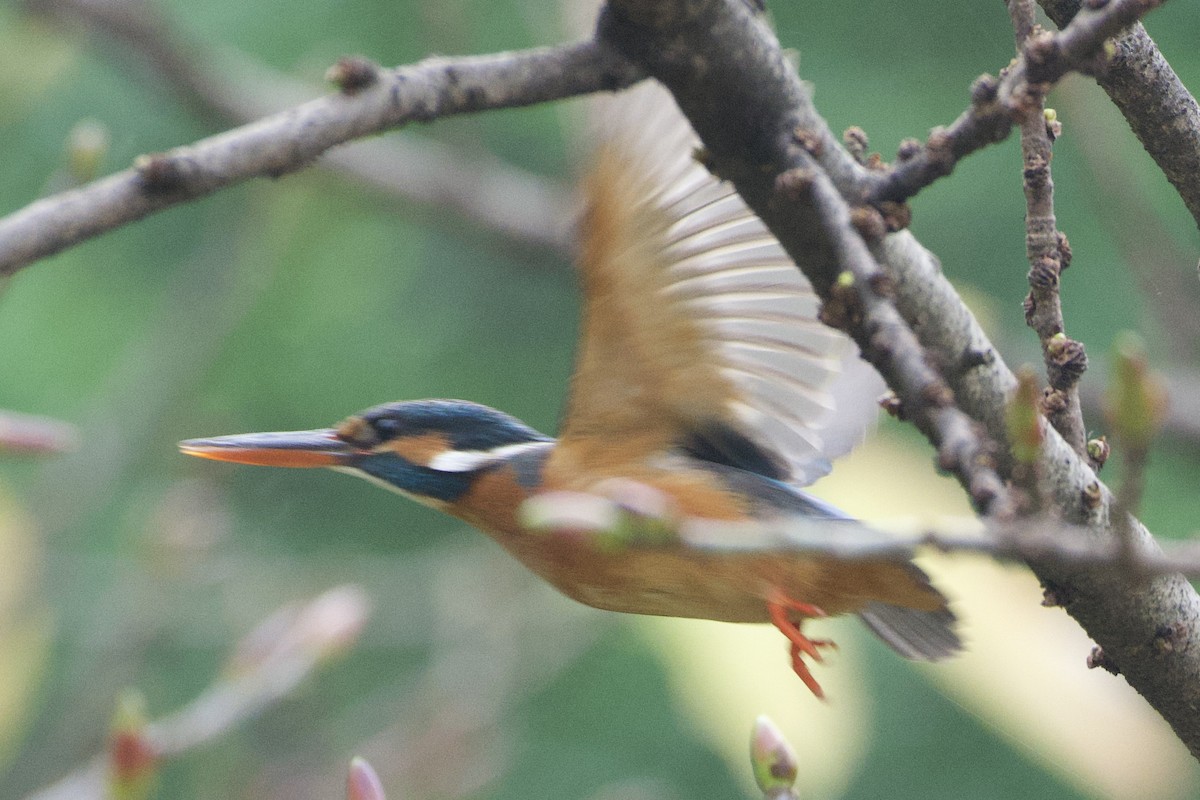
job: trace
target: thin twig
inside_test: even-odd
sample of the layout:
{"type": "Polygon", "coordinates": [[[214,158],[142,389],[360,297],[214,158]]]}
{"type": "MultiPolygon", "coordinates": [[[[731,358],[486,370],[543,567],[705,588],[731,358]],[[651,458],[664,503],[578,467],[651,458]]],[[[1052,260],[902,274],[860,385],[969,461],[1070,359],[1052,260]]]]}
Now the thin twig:
{"type": "Polygon", "coordinates": [[[518,107],[587,93],[619,89],[641,78],[637,70],[602,43],[588,42],[487,56],[451,59],[432,58],[415,65],[376,73],[373,82],[361,89],[320,98],[262,120],[162,154],[141,157],[134,167],[78,189],[40,200],[0,220],[0,275],[10,274],[33,261],[147,215],[255,177],[276,177],[301,169],[336,145],[413,122],[489,109],[518,107]]]}
{"type": "Polygon", "coordinates": [[[680,539],[686,546],[718,552],[761,553],[767,551],[801,552],[844,560],[874,560],[909,561],[927,548],[943,553],[983,555],[997,560],[1078,569],[1110,569],[1133,580],[1143,580],[1149,576],[1179,574],[1200,578],[1200,545],[1178,545],[1165,550],[1139,549],[1131,558],[1120,541],[1100,543],[1089,529],[1041,518],[1025,518],[1016,523],[988,526],[982,534],[929,529],[912,536],[900,537],[853,523],[853,530],[844,530],[840,524],[800,522],[793,527],[790,520],[757,531],[751,526],[730,528],[708,522],[688,524],[680,530],[680,539]]]}
{"type": "MultiPolygon", "coordinates": [[[[1025,320],[1038,336],[1050,384],[1041,405],[1048,420],[1078,454],[1087,458],[1086,434],[1077,387],[1078,381],[1088,366],[1083,344],[1066,337],[1060,297],[1060,275],[1070,263],[1071,253],[1066,237],[1057,229],[1054,205],[1054,187],[1051,170],[1054,121],[1046,119],[1044,94],[1029,90],[1026,98],[1032,109],[1020,121],[1024,192],[1026,199],[1026,255],[1031,267],[1028,278],[1031,289],[1025,303],[1025,320]]],[[[1034,0],[1009,0],[1009,9],[1013,22],[1018,53],[1023,53],[1041,30],[1035,25],[1034,0]]]]}
{"type": "MultiPolygon", "coordinates": [[[[367,583],[395,587],[418,602],[410,609],[401,598],[372,595],[378,606],[414,612],[377,621],[391,625],[392,631],[374,624],[373,643],[410,649],[420,644],[428,653],[423,665],[409,664],[396,669],[396,684],[404,690],[369,693],[344,710],[348,719],[385,722],[380,729],[356,732],[363,737],[353,748],[376,764],[381,777],[397,797],[480,797],[512,769],[509,726],[525,704],[585,656],[617,621],[615,616],[573,603],[554,603],[553,590],[491,549],[452,547],[440,553],[427,553],[415,563],[409,558],[383,562],[359,558],[351,571],[360,574],[369,563],[367,583]]],[[[249,783],[257,788],[256,800],[285,800],[330,796],[321,792],[328,781],[330,756],[327,725],[316,725],[302,737],[301,752],[261,764],[258,778],[249,783]]]]}
{"type": "Polygon", "coordinates": [[[948,127],[935,129],[923,147],[909,147],[893,169],[875,176],[868,196],[872,202],[903,202],[939,178],[950,174],[959,160],[977,150],[1007,138],[1014,124],[1035,114],[1038,101],[1053,84],[1071,71],[1093,71],[1106,39],[1138,20],[1164,0],[1113,0],[1096,8],[1083,9],[1059,34],[1040,33],[1029,41],[1016,61],[1002,72],[999,81],[986,74],[976,81],[971,91],[971,106],[948,127]]]}
{"type": "Polygon", "coordinates": [[[853,520],[798,516],[769,520],[735,522],[653,515],[644,508],[670,508],[670,502],[644,503],[647,493],[657,494],[654,488],[638,484],[641,504],[628,503],[629,486],[623,483],[606,495],[565,492],[544,493],[526,502],[521,514],[542,536],[571,536],[573,541],[586,540],[599,549],[610,550],[614,548],[684,550],[747,557],[786,553],[849,561],[909,561],[927,548],[944,553],[981,555],[1000,560],[1073,569],[1109,569],[1131,581],[1142,581],[1152,576],[1179,573],[1200,578],[1200,544],[1177,545],[1165,550],[1148,543],[1138,543],[1131,553],[1121,540],[1098,541],[1094,531],[1041,514],[1006,523],[986,522],[981,531],[977,520],[969,520],[957,530],[952,527],[932,528],[904,536],[853,520]]]}

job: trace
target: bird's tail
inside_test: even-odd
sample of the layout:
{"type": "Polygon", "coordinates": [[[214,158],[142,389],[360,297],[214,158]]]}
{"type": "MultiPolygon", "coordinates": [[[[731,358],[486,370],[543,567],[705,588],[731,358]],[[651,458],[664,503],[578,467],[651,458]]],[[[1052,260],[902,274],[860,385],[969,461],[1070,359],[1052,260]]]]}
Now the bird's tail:
{"type": "Polygon", "coordinates": [[[872,602],[858,614],[867,627],[894,650],[905,658],[923,661],[939,661],[953,655],[962,649],[962,643],[954,627],[956,617],[950,609],[945,607],[935,610],[921,610],[877,602],[872,602]]]}

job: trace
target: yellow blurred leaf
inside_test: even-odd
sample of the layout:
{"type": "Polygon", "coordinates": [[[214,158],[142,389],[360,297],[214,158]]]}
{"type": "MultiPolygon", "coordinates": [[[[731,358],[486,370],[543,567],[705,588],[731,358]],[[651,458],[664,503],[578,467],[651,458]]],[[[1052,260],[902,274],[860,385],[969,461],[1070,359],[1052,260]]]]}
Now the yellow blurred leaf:
{"type": "Polygon", "coordinates": [[[18,12],[14,7],[0,8],[0,121],[10,121],[21,113],[67,72],[76,60],[76,49],[70,42],[45,23],[18,12]]]}
{"type": "Polygon", "coordinates": [[[6,763],[20,738],[48,656],[52,625],[51,617],[34,595],[40,553],[31,520],[0,486],[0,641],[3,645],[0,649],[0,764],[6,763]]]}

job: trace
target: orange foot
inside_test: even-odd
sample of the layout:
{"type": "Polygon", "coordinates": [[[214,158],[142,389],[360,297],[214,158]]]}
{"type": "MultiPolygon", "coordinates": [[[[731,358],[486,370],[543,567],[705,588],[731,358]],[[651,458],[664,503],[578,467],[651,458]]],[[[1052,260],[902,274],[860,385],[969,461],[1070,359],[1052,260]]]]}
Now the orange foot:
{"type": "Polygon", "coordinates": [[[797,601],[776,590],[767,601],[767,609],[772,622],[791,643],[792,666],[797,675],[818,699],[824,699],[824,692],[802,659],[802,655],[808,655],[817,663],[823,662],[823,656],[818,648],[837,646],[832,640],[810,639],[802,634],[800,627],[801,622],[793,622],[791,614],[796,613],[803,618],[826,617],[826,613],[819,607],[797,601]]]}

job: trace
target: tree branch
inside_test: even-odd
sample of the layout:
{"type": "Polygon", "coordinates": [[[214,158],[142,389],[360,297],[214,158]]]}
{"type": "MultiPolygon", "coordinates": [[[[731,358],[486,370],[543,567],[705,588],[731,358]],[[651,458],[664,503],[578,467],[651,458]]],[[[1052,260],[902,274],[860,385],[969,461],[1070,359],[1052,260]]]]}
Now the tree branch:
{"type": "MultiPolygon", "coordinates": [[[[706,146],[706,155],[717,173],[732,180],[751,207],[759,214],[824,297],[829,297],[839,264],[831,236],[809,217],[781,212],[777,199],[778,177],[804,163],[797,140],[815,141],[820,166],[852,160],[846,152],[831,153],[825,126],[767,26],[741,2],[713,0],[704,2],[612,0],[602,19],[600,34],[670,88],[706,146]]],[[[1163,576],[1148,585],[1135,584],[1112,572],[1034,562],[1034,569],[1140,693],[1165,717],[1192,752],[1200,756],[1200,719],[1190,710],[1200,706],[1200,600],[1182,576],[1163,576]],[[1155,645],[1164,630],[1183,632],[1169,649],[1155,645]]],[[[905,231],[872,243],[874,257],[889,269],[898,309],[940,368],[958,406],[985,427],[994,440],[1006,442],[1005,407],[1016,380],[942,274],[936,260],[905,231]]],[[[1047,430],[1040,461],[1046,497],[1067,521],[1092,527],[1097,542],[1113,542],[1109,493],[1082,459],[1052,430],[1047,430]]],[[[860,197],[851,169],[828,173],[845,197],[860,197]]],[[[906,395],[908,385],[891,383],[906,407],[917,408],[928,400],[906,395]]],[[[1156,548],[1143,526],[1131,519],[1140,548],[1156,548]]],[[[1010,467],[1000,459],[1002,474],[1010,467]]]]}
{"type": "Polygon", "coordinates": [[[0,276],[10,274],[31,262],[155,212],[255,177],[278,177],[304,167],[338,144],[413,122],[490,109],[518,107],[587,93],[619,89],[640,79],[638,71],[601,43],[582,43],[487,56],[455,59],[432,58],[410,67],[374,72],[362,87],[314,100],[282,113],[166,153],[141,157],[134,167],[78,189],[40,200],[0,220],[0,276]]]}
{"type": "MultiPolygon", "coordinates": [[[[385,194],[407,201],[453,211],[485,229],[521,244],[567,252],[571,238],[571,221],[558,211],[570,203],[569,191],[549,181],[479,153],[463,153],[431,139],[392,137],[359,140],[325,154],[323,165],[385,194]]],[[[220,125],[245,124],[311,99],[320,91],[232,51],[222,51],[188,39],[148,0],[28,0],[26,8],[69,24],[82,24],[89,33],[116,47],[120,55],[132,55],[148,64],[158,82],[165,81],[185,105],[202,117],[220,125]]]]}

